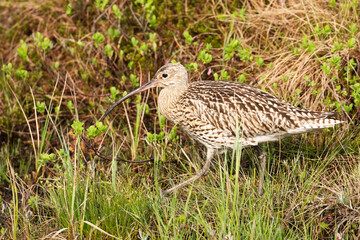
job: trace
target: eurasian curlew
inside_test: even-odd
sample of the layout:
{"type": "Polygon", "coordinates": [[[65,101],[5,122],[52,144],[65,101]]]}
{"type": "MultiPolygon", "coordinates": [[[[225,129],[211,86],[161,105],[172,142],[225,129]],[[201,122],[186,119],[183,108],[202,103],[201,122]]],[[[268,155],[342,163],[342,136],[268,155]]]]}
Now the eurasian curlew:
{"type": "Polygon", "coordinates": [[[276,141],[290,135],[308,132],[319,129],[331,127],[342,122],[333,118],[336,113],[311,111],[295,107],[266,92],[247,84],[236,82],[212,81],[199,81],[189,82],[187,70],[183,65],[176,63],[170,63],[161,67],[150,81],[120,99],[107,110],[100,121],[104,119],[116,106],[131,96],[154,87],[159,87],[163,88],[160,92],[158,100],[158,106],[161,114],[178,126],[191,137],[205,145],[207,149],[207,157],[206,162],[202,169],[189,179],[169,189],[164,193],[170,193],[203,176],[208,172],[210,164],[216,150],[222,150],[226,148],[233,148],[236,142],[242,147],[255,146],[265,142],[276,141]]]}

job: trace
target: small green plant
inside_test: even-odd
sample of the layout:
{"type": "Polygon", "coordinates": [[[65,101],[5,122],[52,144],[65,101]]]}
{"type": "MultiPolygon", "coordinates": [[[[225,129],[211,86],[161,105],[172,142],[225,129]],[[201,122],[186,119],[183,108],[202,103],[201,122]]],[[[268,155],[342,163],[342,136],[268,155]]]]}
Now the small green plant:
{"type": "Polygon", "coordinates": [[[60,65],[60,62],[58,61],[56,61],[53,66],[54,66],[55,69],[58,69],[60,65]]]}
{"type": "Polygon", "coordinates": [[[92,60],[92,64],[97,67],[98,66],[98,62],[97,58],[93,58],[92,60]]]}
{"type": "Polygon", "coordinates": [[[314,27],[314,29],[313,33],[319,35],[325,35],[331,33],[331,29],[329,25],[327,23],[322,30],[321,28],[320,28],[318,24],[314,27]]]}
{"type": "Polygon", "coordinates": [[[28,61],[28,46],[25,41],[21,40],[20,42],[20,46],[17,50],[17,55],[18,53],[19,57],[25,61],[28,61]]]}
{"type": "Polygon", "coordinates": [[[241,61],[248,62],[252,61],[253,60],[252,51],[248,48],[244,48],[246,49],[241,48],[238,52],[238,54],[241,59],[241,61]]]}
{"type": "Polygon", "coordinates": [[[302,43],[300,43],[300,45],[302,48],[304,50],[310,53],[314,52],[316,48],[316,47],[315,43],[311,41],[307,35],[303,35],[302,39],[302,43]]]}
{"type": "Polygon", "coordinates": [[[110,44],[107,44],[104,48],[104,54],[108,56],[110,58],[113,56],[114,52],[112,49],[112,48],[110,44]]]}
{"type": "Polygon", "coordinates": [[[308,85],[309,87],[313,87],[316,86],[316,82],[313,80],[314,81],[309,81],[308,85]]]}
{"type": "Polygon", "coordinates": [[[42,114],[44,113],[46,109],[45,102],[43,102],[37,101],[36,103],[36,107],[34,107],[34,111],[36,108],[37,112],[38,112],[42,114]]]}
{"type": "Polygon", "coordinates": [[[329,64],[325,63],[323,63],[323,66],[322,64],[321,69],[323,69],[326,74],[329,75],[330,75],[331,72],[331,68],[329,64]]]}
{"type": "Polygon", "coordinates": [[[210,63],[212,60],[212,55],[208,53],[210,50],[212,46],[209,42],[208,45],[207,43],[205,49],[201,50],[198,55],[198,59],[202,61],[205,64],[210,63]]]}
{"type": "Polygon", "coordinates": [[[157,37],[156,33],[149,33],[149,39],[150,45],[152,48],[155,53],[157,50],[157,43],[156,41],[157,37]]]}
{"type": "Polygon", "coordinates": [[[337,69],[341,68],[341,56],[337,55],[334,55],[329,59],[326,61],[330,63],[332,67],[336,67],[337,69]]]}
{"type": "Polygon", "coordinates": [[[61,113],[59,105],[58,107],[57,105],[54,109],[54,110],[57,115],[61,113]]]}
{"type": "Polygon", "coordinates": [[[82,133],[84,129],[83,126],[84,123],[79,121],[80,120],[74,120],[72,125],[71,126],[71,127],[74,131],[75,135],[80,136],[82,133]]]}
{"type": "Polygon", "coordinates": [[[93,125],[92,125],[86,130],[87,132],[87,137],[90,139],[94,139],[98,134],[98,129],[93,125]]]}
{"type": "Polygon", "coordinates": [[[89,139],[93,139],[100,134],[104,133],[107,130],[108,126],[103,124],[102,122],[96,122],[95,126],[93,125],[92,125],[88,128],[87,128],[86,132],[87,130],[87,136],[89,139]]]}
{"type": "MultiPolygon", "coordinates": [[[[29,204],[31,208],[38,211],[40,202],[40,198],[37,194],[34,196],[30,196],[28,200],[28,204],[29,204]]],[[[50,157],[48,158],[50,158],[54,157],[52,156],[50,157]]],[[[55,160],[55,157],[54,158],[55,160]]]]}
{"type": "Polygon", "coordinates": [[[272,87],[275,91],[278,87],[278,84],[277,83],[273,83],[272,87]]]}
{"type": "Polygon", "coordinates": [[[174,126],[168,135],[168,137],[172,142],[173,140],[173,142],[178,140],[180,138],[176,135],[178,127],[176,126],[174,126]]]}
{"type": "Polygon", "coordinates": [[[232,39],[229,43],[229,44],[226,45],[224,49],[224,56],[223,58],[225,61],[230,59],[234,56],[235,52],[241,50],[241,47],[240,40],[236,39],[232,39]]]}
{"type": "Polygon", "coordinates": [[[165,137],[165,134],[162,130],[159,134],[153,133],[149,133],[148,131],[146,139],[149,143],[160,143],[164,141],[165,137]]]}
{"type": "Polygon", "coordinates": [[[121,92],[117,89],[115,89],[117,88],[113,86],[111,87],[110,88],[110,93],[111,93],[110,97],[113,101],[114,100],[118,97],[116,96],[121,92]]]}
{"type": "Polygon", "coordinates": [[[25,80],[28,76],[28,71],[26,70],[22,70],[18,69],[20,70],[16,70],[15,75],[16,73],[16,76],[23,80],[25,80]]]}
{"type": "Polygon", "coordinates": [[[230,76],[226,70],[222,70],[220,74],[220,79],[224,81],[228,81],[230,78],[230,76]]]}
{"type": "Polygon", "coordinates": [[[135,48],[137,46],[139,41],[134,37],[132,37],[131,39],[131,43],[135,48]]]}
{"type": "Polygon", "coordinates": [[[352,23],[349,27],[349,29],[352,35],[354,35],[358,32],[358,28],[356,24],[352,23]]]}
{"type": "Polygon", "coordinates": [[[137,76],[133,74],[130,74],[130,80],[134,87],[138,87],[139,85],[139,78],[135,77],[137,76]]]}
{"type": "Polygon", "coordinates": [[[355,83],[354,85],[350,86],[352,90],[351,97],[355,98],[354,99],[355,106],[358,107],[360,106],[360,83],[355,83]]]}
{"type": "Polygon", "coordinates": [[[191,44],[193,42],[193,38],[188,31],[184,31],[183,35],[185,39],[185,41],[187,44],[191,44]]]}
{"type": "Polygon", "coordinates": [[[264,60],[260,57],[256,57],[255,60],[258,66],[260,67],[264,65],[264,60]]]}
{"type": "Polygon", "coordinates": [[[76,43],[78,46],[82,47],[86,46],[85,45],[83,41],[78,40],[76,43]]]}
{"type": "Polygon", "coordinates": [[[5,74],[7,79],[9,79],[12,73],[12,69],[13,67],[12,63],[8,63],[7,65],[3,65],[2,68],[2,70],[5,74]]]}
{"type": "Polygon", "coordinates": [[[316,96],[320,93],[320,90],[318,89],[313,89],[313,92],[312,90],[311,95],[316,96]]]}
{"type": "Polygon", "coordinates": [[[331,52],[338,51],[339,51],[343,50],[344,44],[342,43],[337,42],[339,41],[335,41],[334,44],[333,49],[332,47],[331,52]]]}
{"type": "Polygon", "coordinates": [[[52,47],[53,49],[53,45],[49,38],[44,37],[40,32],[36,32],[35,37],[35,42],[39,49],[43,51],[49,51],[52,47]]]}
{"type": "Polygon", "coordinates": [[[350,38],[347,43],[347,47],[350,49],[355,47],[356,45],[356,39],[354,38],[350,38]]]}
{"type": "Polygon", "coordinates": [[[104,11],[104,10],[107,5],[109,1],[110,0],[95,0],[95,6],[102,11],[104,11]]]}
{"type": "Polygon", "coordinates": [[[66,8],[66,13],[69,17],[72,13],[72,5],[73,4],[69,3],[66,8]]]}
{"type": "Polygon", "coordinates": [[[122,18],[123,14],[119,9],[117,5],[115,3],[112,7],[112,11],[116,18],[120,20],[122,18]]]}
{"type": "Polygon", "coordinates": [[[245,82],[246,78],[247,73],[246,75],[246,73],[242,73],[240,76],[239,74],[238,81],[242,83],[245,82]]]}
{"type": "Polygon", "coordinates": [[[105,38],[103,34],[99,32],[97,32],[93,34],[92,39],[93,37],[95,47],[98,47],[103,41],[104,43],[105,38]]]}
{"type": "Polygon", "coordinates": [[[68,109],[72,112],[75,108],[72,101],[70,99],[67,103],[67,105],[68,109]]]}
{"type": "Polygon", "coordinates": [[[38,163],[38,167],[44,167],[46,163],[50,162],[54,162],[54,161],[56,157],[57,156],[53,153],[49,154],[43,153],[45,154],[40,154],[38,163]]]}
{"type": "MultiPolygon", "coordinates": [[[[283,82],[288,82],[290,78],[290,77],[286,75],[283,75],[282,74],[281,79],[283,82]]],[[[307,81],[309,81],[309,76],[304,76],[304,80],[307,81]]]]}
{"type": "Polygon", "coordinates": [[[129,69],[133,69],[132,68],[134,64],[134,61],[130,61],[128,64],[129,69]]]}
{"type": "Polygon", "coordinates": [[[143,56],[148,50],[148,43],[142,42],[139,48],[140,51],[143,56]]]}
{"type": "Polygon", "coordinates": [[[232,16],[237,17],[241,19],[243,21],[245,20],[247,16],[246,15],[246,9],[247,8],[243,7],[242,8],[238,10],[233,12],[232,15],[232,16]]]}
{"type": "Polygon", "coordinates": [[[145,17],[148,22],[149,23],[151,27],[156,27],[158,26],[157,22],[157,18],[155,14],[154,13],[156,8],[153,3],[154,3],[154,0],[135,0],[135,4],[141,4],[145,13],[145,17]]]}
{"type": "Polygon", "coordinates": [[[111,28],[108,29],[108,33],[110,37],[110,38],[112,41],[116,38],[120,36],[120,30],[111,28]]]}
{"type": "Polygon", "coordinates": [[[189,64],[185,64],[186,68],[191,71],[197,71],[198,69],[198,64],[197,63],[193,63],[193,62],[189,64]]]}

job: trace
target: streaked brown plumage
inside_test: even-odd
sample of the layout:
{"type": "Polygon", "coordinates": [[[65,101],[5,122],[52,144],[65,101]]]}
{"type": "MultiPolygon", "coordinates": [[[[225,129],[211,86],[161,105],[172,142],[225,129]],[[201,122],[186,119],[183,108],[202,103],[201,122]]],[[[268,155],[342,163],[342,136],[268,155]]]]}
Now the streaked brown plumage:
{"type": "Polygon", "coordinates": [[[319,112],[302,109],[292,106],[285,102],[266,92],[246,84],[235,82],[211,81],[196,81],[189,84],[187,70],[181,64],[171,63],[160,68],[152,80],[127,95],[115,103],[104,115],[101,120],[116,106],[129,97],[152,87],[162,87],[158,101],[158,106],[162,115],[173,122],[192,137],[206,146],[208,150],[206,163],[201,171],[188,180],[168,190],[168,193],[189,183],[204,175],[208,170],[216,149],[233,148],[238,134],[240,147],[252,146],[271,141],[277,141],[282,138],[291,135],[334,126],[342,121],[331,118],[336,114],[329,112],[319,112]]]}

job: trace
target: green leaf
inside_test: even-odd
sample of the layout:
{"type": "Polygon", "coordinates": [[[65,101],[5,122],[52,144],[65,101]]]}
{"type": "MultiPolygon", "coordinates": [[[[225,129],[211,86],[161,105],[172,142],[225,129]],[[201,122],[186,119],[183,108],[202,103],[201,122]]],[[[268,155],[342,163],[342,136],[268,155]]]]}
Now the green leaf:
{"type": "Polygon", "coordinates": [[[36,107],[33,108],[36,109],[39,113],[43,114],[44,113],[46,109],[45,104],[44,102],[37,101],[36,103],[36,107]]]}
{"type": "Polygon", "coordinates": [[[74,109],[75,108],[71,100],[70,99],[67,103],[67,105],[68,109],[72,112],[74,109]]]}
{"type": "Polygon", "coordinates": [[[347,43],[347,47],[350,49],[356,46],[356,39],[354,38],[350,38],[347,43]]]}
{"type": "Polygon", "coordinates": [[[135,48],[137,46],[138,42],[139,41],[135,39],[137,38],[133,37],[131,39],[131,43],[135,48]]]}
{"type": "Polygon", "coordinates": [[[185,37],[185,41],[187,44],[191,44],[193,41],[193,37],[188,33],[190,32],[186,31],[183,33],[184,39],[185,37]]]}
{"type": "Polygon", "coordinates": [[[196,63],[192,63],[188,64],[185,64],[185,66],[186,66],[188,70],[193,71],[197,71],[198,69],[198,64],[196,63]]]}
{"type": "Polygon", "coordinates": [[[113,85],[111,88],[110,86],[110,90],[111,96],[109,97],[113,100],[115,100],[117,96],[120,92],[121,91],[117,90],[113,85]]]}
{"type": "Polygon", "coordinates": [[[114,53],[110,44],[107,44],[104,49],[104,54],[107,55],[110,59],[113,55],[113,53],[114,53]]]}
{"type": "Polygon", "coordinates": [[[241,73],[243,74],[239,75],[238,80],[239,82],[243,83],[246,79],[246,73],[241,73]]]}
{"type": "Polygon", "coordinates": [[[256,59],[255,57],[255,60],[258,66],[260,66],[260,67],[264,65],[264,61],[261,57],[257,57],[256,59]]]}
{"type": "Polygon", "coordinates": [[[323,63],[323,66],[322,64],[321,69],[323,69],[327,75],[330,75],[331,68],[330,67],[327,63],[323,63]]]}
{"type": "Polygon", "coordinates": [[[25,80],[28,76],[28,71],[24,70],[16,70],[16,73],[15,74],[20,78],[23,80],[25,80]]]}
{"type": "Polygon", "coordinates": [[[139,48],[142,53],[144,53],[148,51],[148,44],[143,42],[140,47],[141,48],[139,48]]]}
{"type": "Polygon", "coordinates": [[[199,53],[198,59],[202,61],[205,64],[210,63],[212,60],[212,55],[208,53],[207,54],[207,50],[201,50],[199,53]]]}
{"type": "Polygon", "coordinates": [[[120,36],[120,30],[111,28],[108,29],[108,33],[109,35],[111,40],[113,40],[118,37],[120,36]]]}
{"type": "Polygon", "coordinates": [[[99,7],[101,11],[104,11],[105,8],[109,1],[110,0],[95,0],[95,5],[98,9],[99,7]]]}
{"type": "Polygon", "coordinates": [[[349,29],[352,35],[354,35],[358,32],[358,28],[356,24],[352,23],[349,27],[349,29]]]}
{"type": "Polygon", "coordinates": [[[100,43],[101,44],[105,39],[105,38],[103,34],[99,32],[95,32],[97,33],[94,33],[93,37],[91,38],[93,38],[95,47],[98,47],[100,43]]]}
{"type": "Polygon", "coordinates": [[[26,43],[22,40],[20,42],[20,46],[17,50],[17,53],[21,59],[22,58],[24,61],[28,61],[28,57],[27,53],[28,51],[28,47],[26,43]]]}
{"type": "Polygon", "coordinates": [[[339,41],[335,41],[334,44],[333,49],[332,47],[331,52],[337,51],[341,51],[342,50],[344,45],[343,44],[338,42],[339,41]]]}
{"type": "Polygon", "coordinates": [[[96,126],[98,129],[100,133],[102,133],[106,131],[108,127],[109,126],[105,125],[101,122],[96,122],[96,126]]]}
{"type": "Polygon", "coordinates": [[[220,79],[224,81],[230,80],[229,79],[230,77],[227,71],[226,70],[222,70],[220,74],[220,79]]]}
{"type": "Polygon", "coordinates": [[[333,8],[334,7],[336,6],[336,0],[330,0],[329,7],[333,8]]]}
{"type": "Polygon", "coordinates": [[[2,67],[2,71],[6,74],[11,75],[12,71],[12,65],[13,67],[12,63],[8,63],[8,65],[3,65],[2,67]]]}
{"type": "Polygon", "coordinates": [[[112,7],[112,10],[114,14],[117,19],[121,19],[123,15],[123,13],[119,10],[118,6],[114,4],[112,7]]]}
{"type": "Polygon", "coordinates": [[[132,83],[134,87],[138,87],[139,85],[139,78],[135,77],[137,76],[133,74],[130,74],[130,80],[132,83]]]}
{"type": "Polygon", "coordinates": [[[94,139],[97,135],[98,137],[99,131],[94,125],[93,125],[92,125],[86,130],[87,132],[87,137],[90,139],[94,139]]]}
{"type": "Polygon", "coordinates": [[[71,127],[74,131],[75,135],[80,136],[82,133],[84,129],[83,126],[84,123],[81,122],[77,120],[75,120],[71,126],[71,127]]]}
{"type": "Polygon", "coordinates": [[[72,5],[70,2],[67,6],[66,10],[66,14],[70,16],[72,12],[72,5]]]}

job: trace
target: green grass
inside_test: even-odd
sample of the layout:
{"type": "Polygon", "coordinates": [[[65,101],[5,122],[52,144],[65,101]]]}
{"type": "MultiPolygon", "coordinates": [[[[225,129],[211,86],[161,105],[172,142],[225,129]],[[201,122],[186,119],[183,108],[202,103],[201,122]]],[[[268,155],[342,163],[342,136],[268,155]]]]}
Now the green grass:
{"type": "Polygon", "coordinates": [[[315,0],[305,3],[282,1],[193,1],[91,1],[4,1],[0,3],[0,113],[0,219],[0,238],[27,239],[51,238],[70,239],[269,239],[355,239],[360,237],[360,133],[359,19],[360,7],[358,1],[315,0]],[[288,138],[278,143],[266,144],[267,159],[263,195],[258,195],[260,169],[257,150],[251,148],[230,150],[215,157],[208,175],[167,197],[161,195],[162,191],[194,175],[203,166],[206,149],[186,136],[156,111],[158,90],[128,100],[116,108],[104,122],[109,128],[88,130],[115,100],[149,80],[160,66],[173,60],[187,66],[192,81],[203,79],[245,82],[267,91],[294,105],[308,109],[339,112],[339,118],[347,122],[335,128],[288,138]],[[80,134],[108,159],[100,158],[81,141],[80,134]],[[143,160],[153,158],[153,162],[141,164],[128,164],[117,159],[143,160]]]}

